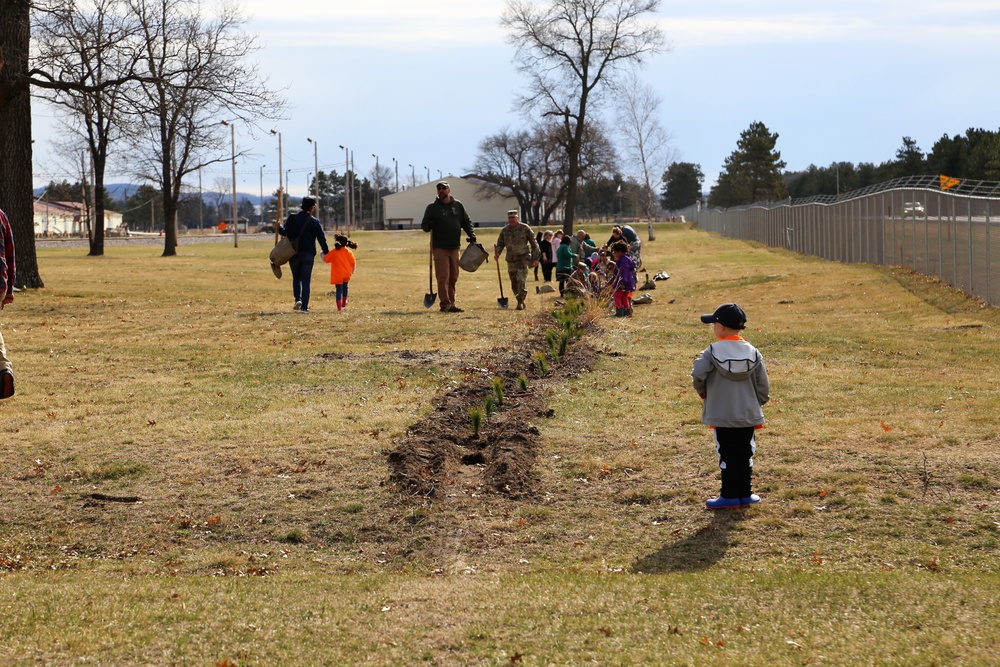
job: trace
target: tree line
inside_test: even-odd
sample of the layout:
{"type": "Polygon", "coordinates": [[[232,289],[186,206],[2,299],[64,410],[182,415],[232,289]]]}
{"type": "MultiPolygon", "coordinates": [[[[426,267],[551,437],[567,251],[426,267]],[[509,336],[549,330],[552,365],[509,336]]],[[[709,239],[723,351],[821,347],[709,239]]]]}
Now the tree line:
{"type": "MultiPolygon", "coordinates": [[[[965,180],[1000,181],[1000,131],[969,128],[963,136],[943,134],[926,154],[911,137],[904,136],[894,158],[878,163],[835,162],[826,167],[811,165],[802,171],[783,171],[785,164],[776,148],[779,135],[770,131],[763,123],[756,121],[742,133],[732,154],[726,159],[717,182],[710,190],[707,201],[708,206],[733,207],[761,201],[803,198],[819,195],[837,195],[902,177],[940,174],[965,180]]],[[[676,161],[662,174],[662,205],[668,210],[680,210],[701,201],[704,176],[699,165],[676,161]]]]}
{"type": "MultiPolygon", "coordinates": [[[[374,173],[368,176],[356,175],[350,170],[346,175],[334,170],[330,172],[319,171],[319,209],[317,214],[325,225],[337,227],[345,220],[345,180],[353,184],[355,222],[375,220],[381,211],[381,198],[391,193],[387,169],[379,167],[380,177],[376,179],[374,173]]],[[[233,219],[231,197],[231,180],[217,177],[209,190],[192,190],[189,186],[179,195],[175,217],[179,228],[198,229],[216,226],[223,221],[230,223],[233,219]]],[[[138,231],[161,231],[165,230],[162,196],[162,191],[153,184],[144,183],[117,199],[104,188],[100,197],[104,204],[104,210],[121,212],[128,229],[138,231]]],[[[255,205],[245,194],[238,199],[236,218],[248,220],[250,224],[261,226],[268,225],[277,220],[279,196],[282,200],[281,211],[285,214],[299,204],[301,199],[276,190],[265,195],[259,205],[255,205]]],[[[49,182],[40,198],[47,201],[89,203],[88,184],[81,181],[71,182],[65,179],[49,182]]]]}

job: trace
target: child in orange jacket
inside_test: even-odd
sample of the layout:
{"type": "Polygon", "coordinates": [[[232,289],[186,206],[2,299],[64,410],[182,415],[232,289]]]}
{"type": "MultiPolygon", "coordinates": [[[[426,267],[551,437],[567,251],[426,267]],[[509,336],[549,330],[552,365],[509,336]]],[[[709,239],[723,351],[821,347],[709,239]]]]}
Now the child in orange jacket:
{"type": "Polygon", "coordinates": [[[348,290],[348,284],[356,265],[356,260],[352,250],[357,248],[357,244],[342,235],[336,235],[334,247],[324,256],[324,261],[331,265],[331,284],[335,285],[337,309],[340,311],[347,306],[348,290]]]}

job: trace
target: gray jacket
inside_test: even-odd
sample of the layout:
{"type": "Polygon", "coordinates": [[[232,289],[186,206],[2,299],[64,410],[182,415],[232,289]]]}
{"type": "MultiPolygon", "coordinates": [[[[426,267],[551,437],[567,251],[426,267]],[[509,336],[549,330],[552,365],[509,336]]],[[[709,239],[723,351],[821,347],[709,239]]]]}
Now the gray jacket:
{"type": "Polygon", "coordinates": [[[754,426],[765,423],[762,407],[769,399],[769,381],[763,358],[757,349],[746,340],[719,340],[706,348],[695,362],[691,373],[695,392],[705,397],[702,418],[702,422],[710,426],[729,428],[754,426]]]}

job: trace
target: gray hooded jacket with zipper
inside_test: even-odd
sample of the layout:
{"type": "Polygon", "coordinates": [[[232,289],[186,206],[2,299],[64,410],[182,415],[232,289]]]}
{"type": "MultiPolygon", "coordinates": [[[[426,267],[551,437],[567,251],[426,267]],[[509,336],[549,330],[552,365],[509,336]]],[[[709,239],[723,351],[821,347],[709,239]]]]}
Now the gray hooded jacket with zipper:
{"type": "Polygon", "coordinates": [[[769,381],[762,355],[754,346],[742,339],[723,339],[707,347],[695,361],[692,372],[693,386],[697,394],[705,396],[702,418],[702,422],[710,426],[729,428],[756,426],[765,423],[762,407],[769,399],[769,381]]]}

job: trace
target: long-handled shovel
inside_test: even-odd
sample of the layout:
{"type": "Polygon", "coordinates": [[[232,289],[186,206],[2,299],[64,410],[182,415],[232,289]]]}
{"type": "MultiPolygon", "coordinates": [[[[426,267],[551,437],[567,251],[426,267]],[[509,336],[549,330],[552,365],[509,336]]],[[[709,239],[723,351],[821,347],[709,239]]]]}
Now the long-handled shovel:
{"type": "MultiPolygon", "coordinates": [[[[501,296],[497,300],[498,308],[504,309],[508,309],[508,299],[504,297],[503,293],[503,289],[502,278],[500,270],[500,263],[498,259],[495,263],[497,267],[498,279],[499,284],[500,288],[500,292],[501,296]]],[[[494,246],[494,251],[496,256],[496,246],[494,246]]]]}
{"type": "Polygon", "coordinates": [[[429,252],[429,292],[424,297],[423,302],[424,308],[429,308],[433,306],[436,300],[437,295],[433,291],[433,247],[431,244],[429,252]]]}

